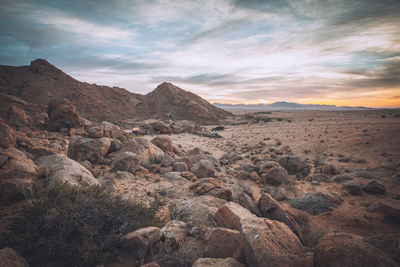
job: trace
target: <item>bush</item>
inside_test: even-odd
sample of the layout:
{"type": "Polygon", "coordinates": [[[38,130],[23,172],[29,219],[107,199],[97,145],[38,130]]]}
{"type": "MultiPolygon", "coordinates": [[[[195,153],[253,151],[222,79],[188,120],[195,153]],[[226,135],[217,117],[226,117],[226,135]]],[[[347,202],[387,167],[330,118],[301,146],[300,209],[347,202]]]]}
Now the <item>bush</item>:
{"type": "Polygon", "coordinates": [[[48,263],[60,266],[94,266],[99,263],[105,262],[115,256],[123,241],[122,237],[127,233],[146,226],[161,226],[162,222],[157,218],[156,213],[163,204],[157,197],[148,207],[142,203],[137,203],[126,199],[99,186],[95,186],[83,188],[64,184],[45,189],[37,193],[31,205],[26,207],[21,217],[14,222],[9,232],[0,246],[9,246],[19,251],[28,261],[32,265],[39,265],[48,263]]]}

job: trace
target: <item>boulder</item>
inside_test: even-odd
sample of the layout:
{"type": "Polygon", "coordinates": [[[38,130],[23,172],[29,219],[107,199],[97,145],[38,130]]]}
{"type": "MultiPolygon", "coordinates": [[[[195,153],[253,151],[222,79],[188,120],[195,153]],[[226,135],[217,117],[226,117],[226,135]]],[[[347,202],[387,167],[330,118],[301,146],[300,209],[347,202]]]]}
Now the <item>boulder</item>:
{"type": "Polygon", "coordinates": [[[12,128],[0,118],[0,147],[5,148],[7,148],[12,147],[16,145],[16,134],[13,128],[12,128]]]}
{"type": "Polygon", "coordinates": [[[256,204],[253,198],[246,193],[244,192],[240,194],[238,198],[239,202],[239,204],[243,207],[247,209],[254,214],[259,217],[262,217],[262,214],[260,210],[256,204]]]}
{"type": "Polygon", "coordinates": [[[301,196],[290,199],[290,205],[294,208],[304,210],[314,215],[324,212],[333,210],[343,202],[335,196],[326,193],[318,192],[304,192],[301,196]]]}
{"type": "Polygon", "coordinates": [[[127,234],[123,237],[124,241],[123,242],[122,249],[132,254],[139,259],[144,259],[148,255],[152,253],[154,247],[157,243],[161,241],[162,235],[160,228],[150,226],[150,227],[141,228],[127,234]]]}
{"type": "Polygon", "coordinates": [[[258,218],[246,209],[235,203],[229,202],[220,208],[215,215],[216,222],[221,226],[240,231],[244,246],[246,261],[248,266],[296,266],[294,265],[302,266],[306,265],[306,258],[304,250],[297,236],[283,223],[265,218],[258,218]]]}
{"type": "Polygon", "coordinates": [[[232,194],[231,190],[227,188],[218,180],[214,178],[203,178],[198,180],[189,187],[195,194],[200,195],[206,194],[209,195],[222,199],[229,200],[232,194]]]}
{"type": "Polygon", "coordinates": [[[258,202],[258,206],[263,216],[267,218],[272,220],[276,220],[284,223],[298,236],[300,240],[304,240],[303,239],[301,228],[292,216],[286,212],[276,200],[270,195],[266,193],[263,193],[260,198],[258,202]]]}
{"type": "Polygon", "coordinates": [[[206,234],[206,242],[207,240],[206,250],[204,256],[212,258],[226,258],[230,257],[243,262],[244,258],[243,245],[239,231],[225,228],[213,228],[206,234]]]}
{"type": "Polygon", "coordinates": [[[287,170],[288,174],[293,175],[295,175],[303,178],[309,175],[309,174],[311,170],[311,165],[297,157],[288,155],[284,155],[279,159],[279,164],[287,170]]]}
{"type": "Polygon", "coordinates": [[[242,264],[235,260],[236,259],[230,258],[221,259],[219,258],[198,258],[194,263],[192,266],[193,267],[209,267],[213,266],[224,267],[244,267],[246,266],[242,264]]]}
{"type": "Polygon", "coordinates": [[[309,174],[308,179],[312,181],[325,182],[331,182],[330,177],[325,174],[320,173],[316,173],[311,175],[310,176],[309,174]]]}
{"type": "Polygon", "coordinates": [[[0,250],[0,267],[28,267],[28,264],[26,260],[17,252],[13,249],[8,247],[6,247],[0,250]]]}
{"type": "Polygon", "coordinates": [[[385,194],[386,190],[385,186],[384,185],[381,181],[377,179],[373,179],[367,184],[363,186],[363,190],[368,193],[373,194],[385,194]]]}
{"type": "Polygon", "coordinates": [[[190,171],[194,174],[195,174],[197,178],[215,177],[215,172],[214,167],[211,161],[207,160],[200,160],[192,167],[190,171]]]}
{"type": "Polygon", "coordinates": [[[167,251],[172,251],[178,249],[183,243],[189,230],[187,225],[185,222],[174,220],[172,220],[166,224],[161,230],[161,232],[164,238],[164,246],[167,251]]]}
{"type": "Polygon", "coordinates": [[[353,195],[360,195],[362,192],[361,186],[357,181],[353,180],[349,181],[348,181],[342,184],[342,188],[349,193],[353,195]]]}
{"type": "Polygon", "coordinates": [[[204,195],[185,200],[181,200],[176,202],[174,207],[172,207],[171,212],[171,218],[183,221],[187,223],[192,223],[200,225],[212,226],[216,226],[214,216],[218,209],[224,205],[227,201],[208,195],[204,195]]]}
{"type": "Polygon", "coordinates": [[[87,133],[88,137],[93,138],[99,138],[103,137],[103,135],[104,133],[102,128],[98,126],[94,126],[89,128],[88,127],[87,133]]]}
{"type": "Polygon", "coordinates": [[[321,170],[320,168],[321,173],[328,175],[338,175],[340,172],[339,168],[335,165],[333,164],[325,163],[321,168],[321,170]]]}
{"type": "Polygon", "coordinates": [[[167,123],[161,121],[155,120],[147,120],[149,121],[145,121],[140,125],[139,126],[139,134],[143,135],[150,134],[148,135],[155,134],[170,134],[174,133],[174,131],[171,125],[167,123]]]}
{"type": "Polygon", "coordinates": [[[173,147],[172,140],[169,138],[165,136],[157,136],[151,140],[151,142],[165,152],[173,152],[173,147]]]}
{"type": "Polygon", "coordinates": [[[78,161],[88,160],[93,163],[95,163],[100,159],[104,157],[108,152],[110,147],[111,141],[109,138],[90,138],[74,137],[70,142],[68,146],[68,157],[78,161]]]}
{"type": "Polygon", "coordinates": [[[295,195],[293,192],[292,192],[286,189],[285,187],[281,186],[272,189],[271,196],[278,201],[290,200],[291,199],[296,196],[295,195]]]}
{"type": "Polygon", "coordinates": [[[267,172],[262,174],[261,177],[263,182],[268,184],[275,185],[287,184],[290,183],[290,179],[289,179],[287,171],[283,168],[279,167],[274,167],[267,172]]]}
{"type": "Polygon", "coordinates": [[[106,121],[102,121],[99,125],[96,126],[102,129],[104,138],[105,137],[114,138],[120,141],[125,141],[127,138],[127,134],[123,131],[121,130],[119,126],[116,125],[106,121]]]}
{"type": "Polygon", "coordinates": [[[48,119],[49,117],[48,125],[51,130],[58,130],[62,128],[74,128],[82,126],[82,120],[75,108],[69,100],[65,99],[57,99],[50,102],[47,107],[48,119]]]}
{"type": "Polygon", "coordinates": [[[14,147],[12,147],[5,149],[0,149],[0,179],[18,179],[31,180],[37,177],[37,167],[32,160],[28,159],[25,154],[21,151],[14,147]]]}
{"type": "Polygon", "coordinates": [[[138,168],[140,167],[141,159],[135,154],[131,152],[124,152],[116,155],[114,159],[111,164],[111,170],[114,171],[128,171],[132,173],[135,173],[138,168]]]}
{"type": "Polygon", "coordinates": [[[355,235],[337,232],[335,233],[328,233],[320,239],[314,251],[314,266],[319,267],[325,267],[327,266],[331,267],[354,266],[397,266],[385,253],[367,243],[360,237],[355,235]]]}
{"type": "Polygon", "coordinates": [[[339,183],[346,181],[354,180],[354,177],[352,175],[346,174],[340,174],[333,176],[332,179],[334,182],[339,183]]]}
{"type": "Polygon", "coordinates": [[[383,213],[384,213],[386,218],[390,219],[400,224],[400,200],[394,199],[390,199],[392,200],[385,200],[381,202],[381,209],[383,213]]]}
{"type": "Polygon", "coordinates": [[[163,151],[148,140],[144,138],[136,137],[138,138],[135,138],[129,139],[127,143],[122,146],[118,152],[119,153],[127,152],[131,152],[135,154],[142,159],[141,164],[144,167],[151,165],[149,164],[160,163],[163,158],[165,154],[163,151]]]}
{"type": "Polygon", "coordinates": [[[77,162],[73,160],[62,154],[55,154],[53,155],[46,156],[38,159],[37,163],[39,171],[38,171],[41,176],[45,176],[47,185],[53,185],[57,183],[67,183],[73,185],[87,186],[94,185],[100,185],[99,181],[92,175],[92,173],[83,166],[77,162]]]}
{"type": "Polygon", "coordinates": [[[34,159],[35,160],[36,160],[41,157],[50,155],[54,154],[58,154],[62,152],[57,150],[56,149],[44,146],[33,146],[29,151],[32,155],[34,159]]]}
{"type": "Polygon", "coordinates": [[[8,120],[7,120],[11,126],[17,127],[21,127],[29,125],[31,122],[32,124],[32,119],[30,116],[26,115],[25,111],[16,106],[9,106],[9,108],[7,114],[8,120]]]}
{"type": "Polygon", "coordinates": [[[184,162],[174,162],[172,166],[173,166],[173,170],[179,172],[184,172],[188,171],[188,167],[186,163],[184,162]]]}

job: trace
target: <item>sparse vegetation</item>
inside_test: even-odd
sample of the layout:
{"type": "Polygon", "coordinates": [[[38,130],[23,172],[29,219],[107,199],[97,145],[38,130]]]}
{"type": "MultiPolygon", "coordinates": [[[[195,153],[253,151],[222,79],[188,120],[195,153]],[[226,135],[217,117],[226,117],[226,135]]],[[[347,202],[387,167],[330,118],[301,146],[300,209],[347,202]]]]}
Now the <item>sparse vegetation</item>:
{"type": "Polygon", "coordinates": [[[55,266],[92,266],[104,262],[114,257],[121,244],[124,235],[139,228],[152,225],[160,226],[162,222],[157,218],[156,213],[162,205],[162,201],[156,197],[149,206],[129,200],[98,186],[83,188],[63,184],[48,188],[36,193],[30,205],[26,207],[21,217],[14,222],[9,232],[3,240],[1,246],[9,246],[19,251],[28,261],[32,265],[51,264],[55,266]]]}
{"type": "Polygon", "coordinates": [[[223,126],[218,126],[214,128],[212,128],[213,132],[214,130],[218,131],[222,131],[226,128],[223,126]]]}
{"type": "Polygon", "coordinates": [[[313,154],[314,158],[313,159],[313,163],[315,167],[321,166],[324,162],[324,154],[326,154],[327,148],[327,146],[323,143],[316,143],[313,148],[313,154]]]}

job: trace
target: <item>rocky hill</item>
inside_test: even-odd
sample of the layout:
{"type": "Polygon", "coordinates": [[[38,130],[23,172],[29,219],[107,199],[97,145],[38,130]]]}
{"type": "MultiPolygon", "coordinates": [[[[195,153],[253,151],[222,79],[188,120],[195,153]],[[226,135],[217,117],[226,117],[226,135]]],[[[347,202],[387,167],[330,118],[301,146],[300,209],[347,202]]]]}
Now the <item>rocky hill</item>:
{"type": "Polygon", "coordinates": [[[91,120],[105,120],[119,122],[130,119],[139,120],[153,118],[167,118],[168,113],[176,119],[187,119],[199,122],[211,122],[222,119],[231,113],[215,107],[200,97],[194,94],[167,83],[163,83],[152,92],[146,95],[132,93],[125,89],[116,87],[100,86],[81,82],[73,78],[43,59],[38,59],[31,62],[29,66],[0,66],[0,94],[9,95],[39,106],[44,111],[48,103],[56,99],[65,98],[69,100],[76,106],[77,110],[82,116],[91,120]]]}

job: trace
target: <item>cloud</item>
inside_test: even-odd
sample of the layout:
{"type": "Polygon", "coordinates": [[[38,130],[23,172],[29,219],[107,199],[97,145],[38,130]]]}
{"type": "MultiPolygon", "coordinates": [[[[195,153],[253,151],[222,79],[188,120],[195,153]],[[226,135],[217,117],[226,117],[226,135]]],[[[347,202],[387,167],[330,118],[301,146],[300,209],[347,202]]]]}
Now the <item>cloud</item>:
{"type": "Polygon", "coordinates": [[[312,1],[282,0],[211,0],[197,1],[171,0],[117,0],[112,2],[101,0],[78,1],[22,0],[9,1],[0,0],[0,64],[23,65],[36,58],[45,58],[76,78],[87,82],[125,87],[136,92],[146,93],[163,81],[169,81],[192,91],[212,101],[253,102],[269,100],[312,101],[332,101],[339,105],[341,101],[353,101],[355,105],[361,105],[367,95],[382,99],[397,99],[394,91],[399,89],[400,31],[400,2],[396,0],[312,1]]]}

